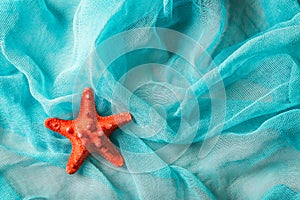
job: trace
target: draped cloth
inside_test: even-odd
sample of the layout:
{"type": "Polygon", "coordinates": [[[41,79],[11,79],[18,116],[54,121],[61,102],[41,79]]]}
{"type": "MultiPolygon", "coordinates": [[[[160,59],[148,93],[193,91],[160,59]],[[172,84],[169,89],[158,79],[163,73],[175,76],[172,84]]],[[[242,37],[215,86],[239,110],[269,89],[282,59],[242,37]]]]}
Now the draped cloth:
{"type": "Polygon", "coordinates": [[[0,0],[0,9],[0,195],[1,199],[252,199],[300,199],[300,5],[299,0],[272,1],[262,0],[138,0],[61,1],[47,0],[0,0]],[[91,155],[76,174],[70,175],[65,173],[65,166],[71,151],[71,145],[68,139],[45,128],[43,124],[47,116],[73,120],[78,113],[81,92],[86,86],[95,90],[97,112],[104,116],[124,111],[132,112],[134,121],[112,134],[111,139],[123,156],[126,164],[123,168],[114,167],[98,155],[91,155]]]}

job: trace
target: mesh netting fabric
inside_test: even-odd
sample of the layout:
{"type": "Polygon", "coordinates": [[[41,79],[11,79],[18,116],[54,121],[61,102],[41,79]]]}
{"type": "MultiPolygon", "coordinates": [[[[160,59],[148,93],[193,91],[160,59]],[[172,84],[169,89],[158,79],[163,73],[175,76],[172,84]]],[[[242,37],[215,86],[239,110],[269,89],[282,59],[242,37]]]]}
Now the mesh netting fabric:
{"type": "Polygon", "coordinates": [[[0,0],[0,7],[0,164],[0,199],[296,199],[300,197],[300,2],[295,0],[276,1],[258,0],[138,0],[63,1],[45,0],[0,0]],[[97,155],[91,155],[75,175],[65,174],[65,166],[71,150],[71,145],[68,139],[43,127],[46,117],[72,119],[77,116],[81,90],[87,86],[92,87],[96,95],[96,106],[98,113],[105,116],[123,111],[131,111],[135,121],[114,133],[111,139],[125,158],[126,167],[116,168],[97,155]]]}

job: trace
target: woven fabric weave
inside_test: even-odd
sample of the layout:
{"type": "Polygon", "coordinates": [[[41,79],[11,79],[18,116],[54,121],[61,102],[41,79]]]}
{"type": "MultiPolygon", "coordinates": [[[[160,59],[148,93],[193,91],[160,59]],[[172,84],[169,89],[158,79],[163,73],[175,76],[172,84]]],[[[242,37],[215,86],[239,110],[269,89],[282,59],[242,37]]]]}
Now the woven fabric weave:
{"type": "Polygon", "coordinates": [[[300,3],[296,0],[275,1],[259,0],[115,0],[90,1],[86,0],[60,1],[50,0],[0,0],[0,7],[0,199],[252,199],[300,199],[300,3]],[[98,113],[105,116],[121,111],[130,111],[135,121],[112,134],[111,139],[124,157],[126,166],[119,169],[109,164],[97,155],[91,155],[75,175],[66,175],[65,168],[71,149],[70,140],[45,128],[43,122],[48,117],[71,119],[77,116],[81,90],[88,85],[95,90],[98,113]]]}

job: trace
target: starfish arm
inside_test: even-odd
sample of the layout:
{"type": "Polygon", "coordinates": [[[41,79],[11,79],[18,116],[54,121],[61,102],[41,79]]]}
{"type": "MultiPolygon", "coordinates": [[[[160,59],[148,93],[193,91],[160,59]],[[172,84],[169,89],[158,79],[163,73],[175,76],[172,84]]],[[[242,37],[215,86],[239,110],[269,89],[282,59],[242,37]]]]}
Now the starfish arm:
{"type": "Polygon", "coordinates": [[[86,148],[82,145],[82,143],[80,139],[76,139],[71,141],[72,143],[72,151],[70,156],[66,167],[66,171],[68,174],[72,174],[76,173],[76,172],[81,166],[87,157],[88,157],[89,153],[86,148]]]}
{"type": "Polygon", "coordinates": [[[97,136],[97,139],[93,140],[97,143],[96,144],[95,148],[91,149],[91,152],[95,153],[100,154],[107,160],[113,164],[118,167],[120,167],[124,165],[124,160],[120,153],[119,152],[114,146],[106,135],[102,134],[101,134],[97,136]]]}
{"type": "Polygon", "coordinates": [[[47,128],[53,131],[57,132],[66,137],[70,139],[73,137],[74,129],[74,121],[72,120],[65,120],[54,118],[49,118],[45,120],[45,123],[44,123],[47,128]]]}
{"type": "Polygon", "coordinates": [[[83,119],[87,117],[90,118],[95,118],[97,114],[95,106],[94,93],[92,89],[91,88],[87,88],[83,90],[81,99],[79,115],[78,114],[78,118],[83,118],[83,119]]]}
{"type": "Polygon", "coordinates": [[[105,133],[107,137],[109,137],[111,133],[119,127],[120,127],[128,123],[132,120],[132,117],[130,113],[128,112],[125,112],[121,113],[109,116],[104,117],[97,115],[98,122],[100,125],[104,130],[103,130],[105,133]]]}

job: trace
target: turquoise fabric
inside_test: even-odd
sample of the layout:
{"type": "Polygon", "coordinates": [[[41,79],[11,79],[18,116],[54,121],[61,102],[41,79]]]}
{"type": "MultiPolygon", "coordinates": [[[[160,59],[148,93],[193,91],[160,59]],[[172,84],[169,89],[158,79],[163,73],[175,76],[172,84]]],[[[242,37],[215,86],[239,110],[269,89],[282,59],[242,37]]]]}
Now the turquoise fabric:
{"type": "Polygon", "coordinates": [[[101,0],[97,1],[79,0],[68,1],[42,0],[0,0],[0,7],[0,160],[0,199],[252,199],[300,199],[300,5],[299,0],[272,1],[262,0],[172,0],[101,0]],[[96,94],[97,110],[102,116],[128,110],[134,115],[134,121],[113,134],[111,139],[125,158],[126,166],[120,169],[114,167],[97,155],[90,156],[75,175],[65,174],[65,168],[71,149],[69,140],[45,128],[43,124],[47,117],[71,119],[77,116],[81,90],[87,86],[92,87],[96,94]]]}

